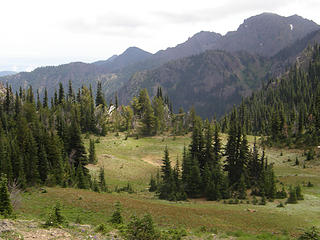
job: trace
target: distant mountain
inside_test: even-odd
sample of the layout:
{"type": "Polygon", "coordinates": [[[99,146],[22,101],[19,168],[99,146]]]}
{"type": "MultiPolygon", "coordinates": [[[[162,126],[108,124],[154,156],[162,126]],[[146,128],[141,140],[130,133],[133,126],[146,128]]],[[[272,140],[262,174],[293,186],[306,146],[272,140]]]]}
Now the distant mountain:
{"type": "Polygon", "coordinates": [[[168,61],[186,57],[189,56],[198,54],[207,50],[210,49],[214,48],[217,43],[222,37],[222,35],[217,33],[205,31],[201,31],[193,36],[183,43],[179,44],[175,47],[171,48],[167,48],[166,50],[161,50],[154,54],[153,58],[156,59],[162,60],[166,62],[168,61]]]}
{"type": "Polygon", "coordinates": [[[106,63],[111,62],[118,57],[118,55],[114,55],[112,56],[106,60],[102,60],[94,62],[94,64],[99,65],[105,64],[106,63]]]}
{"type": "Polygon", "coordinates": [[[203,31],[196,34],[183,43],[152,54],[136,47],[131,47],[119,55],[115,55],[106,60],[95,62],[91,64],[81,63],[72,63],[54,67],[46,67],[38,68],[29,73],[25,72],[10,76],[1,77],[0,81],[11,83],[15,91],[21,86],[32,85],[34,89],[40,89],[40,94],[46,86],[49,90],[49,97],[53,95],[53,89],[58,89],[58,83],[62,82],[66,90],[69,79],[71,80],[75,89],[83,84],[90,85],[95,89],[97,82],[101,81],[107,101],[114,97],[115,92],[119,92],[120,101],[127,102],[132,95],[137,93],[138,88],[145,87],[151,90],[160,84],[169,95],[171,99],[176,100],[175,105],[187,108],[193,103],[187,99],[194,99],[194,104],[205,115],[205,111],[209,111],[208,103],[218,102],[222,104],[221,111],[213,107],[210,111],[211,116],[216,110],[218,115],[228,108],[240,98],[259,86],[262,80],[270,76],[282,73],[295,59],[304,48],[309,44],[320,39],[317,32],[320,28],[316,23],[296,15],[285,17],[274,14],[264,13],[245,20],[236,31],[230,32],[223,36],[217,33],[203,31]],[[177,92],[176,85],[183,84],[184,80],[189,93],[177,92]],[[234,76],[235,82],[230,81],[230,76],[234,76]],[[226,98],[226,94],[232,96],[232,100],[226,98]],[[211,85],[217,89],[211,89],[211,85]]]}
{"type": "Polygon", "coordinates": [[[21,72],[11,76],[6,76],[1,78],[1,82],[9,82],[12,86],[14,90],[18,90],[20,86],[25,88],[31,85],[36,89],[40,89],[39,90],[41,94],[44,88],[47,87],[49,96],[53,96],[54,92],[54,89],[58,89],[59,82],[63,83],[66,90],[68,85],[68,81],[71,80],[75,88],[81,87],[82,84],[88,84],[92,82],[92,79],[94,79],[101,74],[95,65],[78,62],[56,66],[39,67],[30,72],[21,72]]]}
{"type": "Polygon", "coordinates": [[[17,73],[18,72],[10,71],[0,71],[0,77],[4,76],[13,75],[17,73]]]}
{"type": "Polygon", "coordinates": [[[209,50],[203,53],[168,63],[154,70],[139,72],[133,75],[127,84],[118,91],[119,98],[125,100],[124,104],[135,95],[137,95],[141,88],[147,88],[151,96],[155,96],[158,85],[162,87],[164,91],[170,98],[176,108],[182,107],[188,110],[192,105],[202,117],[211,116],[215,113],[219,117],[240,101],[243,96],[246,96],[259,87],[263,79],[268,75],[271,64],[268,58],[263,57],[245,52],[230,53],[225,51],[217,50],[209,50]]]}
{"type": "Polygon", "coordinates": [[[14,90],[18,90],[20,86],[25,87],[32,85],[34,89],[39,89],[40,94],[42,94],[45,87],[52,90],[48,92],[50,98],[54,93],[54,89],[57,89],[60,81],[64,86],[66,90],[69,80],[71,80],[74,88],[76,89],[82,86],[91,84],[94,89],[98,81],[103,82],[103,88],[108,96],[121,86],[122,79],[128,79],[131,74],[130,70],[127,74],[126,70],[122,72],[118,69],[125,69],[136,62],[142,61],[148,58],[151,54],[145,51],[135,47],[131,47],[118,56],[114,56],[105,61],[101,61],[90,64],[80,62],[76,62],[55,66],[40,67],[31,72],[22,72],[12,76],[7,76],[0,78],[0,81],[4,82],[8,82],[12,85],[14,90]],[[117,71],[119,73],[112,73],[117,71]]]}
{"type": "Polygon", "coordinates": [[[303,38],[298,40],[280,51],[272,57],[265,57],[245,51],[231,52],[216,50],[208,50],[203,53],[186,58],[170,62],[160,67],[153,70],[139,72],[135,73],[129,81],[118,91],[120,100],[127,104],[130,99],[139,92],[140,88],[147,88],[151,96],[155,96],[158,85],[162,87],[164,92],[169,96],[176,108],[182,107],[187,110],[193,105],[202,117],[222,116],[224,114],[240,101],[242,97],[245,97],[253,91],[259,88],[267,79],[278,76],[284,72],[297,61],[299,64],[307,64],[307,59],[311,56],[305,56],[305,49],[312,45],[316,42],[320,43],[320,30],[308,34],[303,38]]]}
{"type": "Polygon", "coordinates": [[[320,26],[312,21],[303,18],[297,15],[294,15],[289,17],[285,17],[270,13],[264,13],[259,15],[248,18],[239,27],[237,31],[229,32],[221,38],[214,48],[217,49],[222,49],[230,52],[235,51],[244,50],[249,52],[271,57],[277,53],[282,49],[292,44],[299,39],[303,38],[309,33],[320,29],[320,26]]]}
{"type": "Polygon", "coordinates": [[[130,65],[134,65],[136,63],[141,62],[146,60],[152,56],[152,54],[141,49],[136,47],[131,47],[127,49],[119,56],[115,55],[105,61],[104,61],[95,62],[94,64],[98,65],[101,69],[102,67],[105,72],[110,72],[117,71],[126,67],[130,65]]]}

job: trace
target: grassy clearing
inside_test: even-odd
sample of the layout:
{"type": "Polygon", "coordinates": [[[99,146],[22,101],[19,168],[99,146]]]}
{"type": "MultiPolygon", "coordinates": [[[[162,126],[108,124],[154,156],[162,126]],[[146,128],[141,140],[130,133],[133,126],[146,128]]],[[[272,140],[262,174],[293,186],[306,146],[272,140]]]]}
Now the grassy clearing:
{"type": "MultiPolygon", "coordinates": [[[[98,170],[100,166],[104,167],[108,184],[112,186],[118,185],[122,186],[129,182],[133,184],[136,189],[141,190],[146,188],[150,178],[151,174],[155,175],[157,170],[160,166],[165,146],[168,146],[171,158],[174,162],[178,157],[181,161],[181,156],[184,145],[189,145],[190,141],[190,137],[150,137],[137,139],[129,137],[126,141],[124,135],[120,134],[119,136],[111,135],[100,139],[100,143],[96,143],[96,153],[98,157],[98,164],[95,166],[89,166],[90,170],[94,173],[98,170]]],[[[85,138],[85,143],[88,147],[89,140],[85,138]]]]}
{"type": "MultiPolygon", "coordinates": [[[[58,200],[64,205],[64,212],[69,221],[75,222],[80,221],[95,225],[107,222],[114,209],[114,205],[118,200],[124,208],[123,214],[127,221],[132,214],[141,215],[150,213],[157,224],[164,228],[183,227],[196,234],[199,229],[216,229],[220,232],[232,232],[240,239],[288,239],[284,237],[273,237],[286,232],[294,235],[304,229],[313,225],[320,226],[320,177],[319,173],[320,167],[314,162],[304,162],[303,150],[270,148],[265,150],[269,162],[273,162],[280,183],[287,185],[305,184],[309,181],[313,182],[314,187],[302,187],[306,199],[295,205],[287,205],[283,208],[277,208],[278,200],[263,206],[248,204],[229,205],[222,202],[210,202],[198,199],[178,203],[159,200],[146,190],[151,174],[155,174],[161,163],[164,147],[168,146],[171,159],[173,163],[178,156],[180,160],[184,145],[188,146],[190,142],[190,136],[178,137],[153,137],[136,139],[131,137],[125,140],[125,136],[120,134],[119,136],[111,135],[100,138],[100,142],[96,144],[96,151],[98,158],[98,164],[89,166],[91,172],[95,174],[100,166],[104,167],[108,184],[112,189],[116,186],[124,186],[129,181],[137,192],[133,194],[122,193],[102,194],[84,190],[57,188],[48,188],[48,193],[41,193],[35,190],[24,195],[22,208],[18,212],[25,217],[30,218],[44,219],[47,213],[58,200]],[[299,160],[299,166],[295,166],[296,156],[299,160]],[[255,237],[247,232],[260,235],[255,237]],[[255,212],[249,211],[254,208],[255,212]]],[[[255,137],[249,135],[248,140],[252,146],[255,137]]],[[[226,143],[227,135],[221,135],[222,141],[226,143]]],[[[88,146],[88,139],[84,139],[85,143],[88,146]]]]}

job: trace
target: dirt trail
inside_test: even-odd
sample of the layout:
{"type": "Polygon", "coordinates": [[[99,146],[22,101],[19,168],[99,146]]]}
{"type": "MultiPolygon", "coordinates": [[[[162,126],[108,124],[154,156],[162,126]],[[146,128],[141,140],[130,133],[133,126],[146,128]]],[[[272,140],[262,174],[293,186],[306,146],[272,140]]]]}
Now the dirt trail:
{"type": "Polygon", "coordinates": [[[161,159],[160,161],[159,157],[151,155],[148,155],[144,157],[143,156],[142,160],[147,163],[157,167],[161,166],[161,159]]]}

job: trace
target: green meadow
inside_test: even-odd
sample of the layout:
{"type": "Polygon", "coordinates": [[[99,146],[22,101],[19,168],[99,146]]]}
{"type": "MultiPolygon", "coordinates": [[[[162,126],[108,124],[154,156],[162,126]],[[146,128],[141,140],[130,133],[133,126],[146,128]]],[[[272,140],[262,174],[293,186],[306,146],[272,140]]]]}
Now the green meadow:
{"type": "MultiPolygon", "coordinates": [[[[270,148],[264,149],[269,162],[273,162],[278,181],[279,188],[282,184],[286,186],[301,184],[305,200],[301,201],[297,204],[288,204],[283,208],[276,207],[280,202],[285,203],[285,199],[269,202],[264,206],[252,204],[250,196],[240,204],[228,204],[223,201],[211,202],[204,199],[190,199],[185,202],[172,202],[160,200],[152,193],[148,193],[148,185],[151,175],[155,175],[160,166],[164,148],[168,147],[171,160],[174,165],[178,158],[181,163],[181,157],[184,146],[188,146],[190,142],[190,136],[161,136],[135,139],[131,137],[125,139],[124,135],[112,135],[104,137],[89,136],[97,140],[96,147],[96,152],[98,159],[97,165],[89,165],[89,169],[94,176],[102,166],[105,170],[107,184],[110,190],[124,186],[130,181],[135,192],[131,194],[125,192],[119,193],[98,193],[86,190],[52,187],[46,188],[46,193],[34,188],[24,194],[21,207],[17,213],[31,219],[35,218],[44,220],[51,206],[58,201],[64,205],[64,213],[69,221],[73,222],[80,221],[87,224],[97,225],[101,223],[106,223],[114,210],[114,204],[119,201],[123,208],[123,214],[127,221],[132,214],[141,216],[146,213],[150,213],[156,224],[163,228],[185,228],[190,232],[196,234],[200,232],[212,232],[231,235],[240,239],[256,239],[252,234],[260,234],[258,239],[273,239],[273,235],[278,236],[285,234],[292,237],[296,236],[304,229],[313,226],[320,226],[320,168],[316,160],[307,161],[303,150],[270,148]],[[309,180],[314,187],[306,187],[309,180]],[[297,157],[300,165],[294,165],[297,157]]],[[[253,145],[254,137],[249,137],[249,142],[253,145]]],[[[226,143],[226,135],[221,135],[222,140],[226,143]]],[[[84,139],[85,145],[88,146],[89,139],[84,139]]],[[[279,237],[274,239],[288,239],[279,237]]]]}

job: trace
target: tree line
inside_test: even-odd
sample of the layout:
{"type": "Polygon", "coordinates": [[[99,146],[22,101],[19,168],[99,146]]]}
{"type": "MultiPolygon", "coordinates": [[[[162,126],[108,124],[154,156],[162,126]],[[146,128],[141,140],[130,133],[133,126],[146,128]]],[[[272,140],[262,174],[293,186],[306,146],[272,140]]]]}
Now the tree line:
{"type": "MultiPolygon", "coordinates": [[[[301,147],[304,146],[314,146],[320,144],[320,83],[319,79],[320,73],[320,46],[317,44],[305,50],[305,57],[296,63],[286,74],[279,78],[272,79],[259,91],[255,92],[249,97],[244,99],[236,109],[242,126],[247,134],[268,136],[266,143],[270,145],[284,145],[301,147]]],[[[221,128],[223,132],[227,132],[230,125],[231,114],[227,114],[221,121],[221,128]]]]}
{"type": "Polygon", "coordinates": [[[19,91],[13,93],[11,86],[7,84],[3,89],[3,95],[0,101],[0,172],[6,175],[8,182],[18,181],[20,187],[24,189],[29,186],[40,185],[58,185],[66,187],[90,188],[96,191],[106,191],[106,185],[102,168],[97,179],[91,177],[87,168],[88,163],[94,164],[98,162],[95,153],[95,141],[91,138],[88,151],[86,149],[82,140],[82,134],[91,134],[104,136],[109,132],[125,131],[128,136],[149,136],[171,131],[175,135],[187,133],[190,123],[190,114],[181,111],[177,114],[172,113],[172,104],[167,96],[162,96],[162,88],[158,88],[157,95],[151,100],[146,89],[142,89],[137,97],[132,98],[131,106],[118,106],[117,96],[115,95],[114,103],[106,103],[102,89],[102,82],[97,83],[96,95],[90,87],[83,86],[75,92],[70,80],[68,88],[66,92],[61,83],[51,99],[48,99],[47,89],[43,89],[43,99],[40,99],[39,89],[35,93],[31,86],[25,89],[20,87],[19,91]]]}

